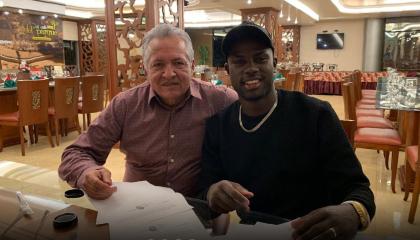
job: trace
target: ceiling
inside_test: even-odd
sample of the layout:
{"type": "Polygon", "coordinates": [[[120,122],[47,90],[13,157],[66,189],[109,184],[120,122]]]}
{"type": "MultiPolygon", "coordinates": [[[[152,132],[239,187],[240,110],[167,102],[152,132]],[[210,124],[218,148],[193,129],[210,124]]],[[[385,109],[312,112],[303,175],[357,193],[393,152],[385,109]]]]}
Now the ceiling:
{"type": "MultiPolygon", "coordinates": [[[[420,16],[420,0],[233,0],[189,0],[191,6],[185,7],[185,23],[186,27],[202,27],[226,25],[237,25],[241,20],[240,14],[240,9],[266,7],[270,7],[282,12],[284,16],[278,20],[281,25],[293,25],[297,17],[298,25],[311,25],[318,21],[375,17],[419,16],[420,16]],[[311,17],[308,15],[307,9],[314,11],[311,17]],[[286,20],[290,14],[290,21],[286,20]],[[312,16],[317,14],[319,18],[312,16]]],[[[66,8],[63,14],[67,17],[84,18],[98,17],[103,19],[104,15],[104,0],[19,0],[19,7],[25,6],[29,8],[31,5],[35,6],[40,4],[51,3],[66,8]]],[[[15,0],[0,0],[0,5],[8,6],[15,0]]],[[[136,4],[140,7],[144,6],[144,0],[136,0],[136,4]]]]}

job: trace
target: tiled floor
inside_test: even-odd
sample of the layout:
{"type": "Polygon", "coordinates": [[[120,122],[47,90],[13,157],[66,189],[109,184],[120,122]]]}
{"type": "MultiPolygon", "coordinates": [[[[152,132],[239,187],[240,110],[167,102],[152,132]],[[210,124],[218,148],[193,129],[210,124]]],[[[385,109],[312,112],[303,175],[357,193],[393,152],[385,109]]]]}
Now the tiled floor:
{"type": "MultiPolygon", "coordinates": [[[[14,190],[19,190],[25,193],[39,195],[73,204],[91,208],[90,203],[84,198],[73,200],[65,199],[63,193],[68,188],[67,184],[58,179],[56,171],[59,163],[61,154],[64,148],[70,144],[77,137],[77,133],[72,133],[62,139],[62,144],[54,148],[49,147],[48,142],[45,137],[41,137],[38,144],[27,146],[27,156],[22,157],[20,153],[20,145],[4,148],[0,155],[0,188],[4,188],[14,190]]],[[[394,195],[390,188],[390,171],[385,169],[383,156],[372,150],[357,149],[356,153],[360,160],[364,170],[371,182],[372,188],[374,192],[377,208],[377,213],[371,225],[366,234],[377,236],[377,239],[420,239],[420,209],[418,209],[417,219],[414,224],[409,224],[407,221],[411,198],[407,202],[403,201],[403,194],[400,190],[394,195]]],[[[112,172],[114,181],[118,181],[122,179],[124,170],[124,155],[115,148],[110,154],[106,165],[112,172]]],[[[316,96],[322,99],[330,102],[340,117],[343,116],[343,107],[342,98],[338,96],[316,96]]],[[[401,151],[400,156],[400,166],[404,161],[404,155],[401,151]]]]}

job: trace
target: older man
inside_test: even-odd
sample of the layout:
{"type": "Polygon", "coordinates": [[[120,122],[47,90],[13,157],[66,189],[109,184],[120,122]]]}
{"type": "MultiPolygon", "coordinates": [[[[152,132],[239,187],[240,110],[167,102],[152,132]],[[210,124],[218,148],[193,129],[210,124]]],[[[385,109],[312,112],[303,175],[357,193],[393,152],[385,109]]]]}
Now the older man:
{"type": "Polygon", "coordinates": [[[194,54],[190,38],[184,31],[170,25],[162,24],[149,31],[143,40],[144,64],[148,82],[117,95],[89,128],[87,132],[82,134],[75,143],[66,148],[62,156],[62,162],[59,168],[59,176],[73,186],[81,188],[92,198],[101,199],[107,198],[116,190],[112,187],[111,172],[103,166],[113,145],[120,140],[120,150],[126,154],[126,168],[124,181],[134,181],[147,180],[152,184],[171,187],[176,191],[188,196],[194,195],[197,191],[194,185],[200,170],[201,150],[205,119],[227,106],[238,98],[236,94],[232,89],[216,87],[192,78],[192,73],[194,66],[193,58],[194,54]]]}
{"type": "Polygon", "coordinates": [[[220,213],[228,212],[236,209],[255,210],[296,220],[292,222],[294,239],[351,239],[358,230],[366,229],[375,211],[374,197],[368,182],[334,111],[328,103],[297,92],[276,91],[273,86],[273,72],[275,64],[273,56],[273,45],[266,30],[250,22],[245,22],[228,32],[223,42],[222,48],[228,60],[228,68],[232,84],[239,96],[238,101],[207,121],[203,150],[203,164],[201,181],[202,196],[207,199],[212,209],[220,213]]]}

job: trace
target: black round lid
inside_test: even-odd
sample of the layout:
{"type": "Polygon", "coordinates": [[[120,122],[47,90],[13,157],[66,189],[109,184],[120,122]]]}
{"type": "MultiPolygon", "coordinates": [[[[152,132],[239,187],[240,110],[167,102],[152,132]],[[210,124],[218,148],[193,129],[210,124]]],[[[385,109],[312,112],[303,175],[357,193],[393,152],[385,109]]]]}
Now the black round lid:
{"type": "Polygon", "coordinates": [[[84,196],[84,192],[82,190],[78,189],[73,189],[65,191],[65,197],[68,198],[78,198],[84,196]]]}
{"type": "Polygon", "coordinates": [[[77,215],[76,215],[73,213],[63,213],[54,218],[53,224],[54,226],[54,228],[67,228],[75,225],[78,221],[77,215]]]}

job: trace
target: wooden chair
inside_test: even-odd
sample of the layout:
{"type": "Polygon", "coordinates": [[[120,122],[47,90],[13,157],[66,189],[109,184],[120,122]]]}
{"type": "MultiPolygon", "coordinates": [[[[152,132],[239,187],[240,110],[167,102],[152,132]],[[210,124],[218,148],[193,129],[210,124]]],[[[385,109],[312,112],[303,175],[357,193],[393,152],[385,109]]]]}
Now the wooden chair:
{"type": "Polygon", "coordinates": [[[340,121],[343,128],[349,140],[354,149],[354,134],[356,130],[356,121],[354,120],[345,119],[341,119],[340,121]]]}
{"type": "MultiPolygon", "coordinates": [[[[397,130],[394,129],[382,128],[367,127],[357,128],[354,136],[355,148],[363,148],[368,149],[381,150],[385,152],[392,152],[391,173],[391,187],[393,192],[396,192],[395,188],[395,184],[398,164],[398,159],[399,149],[402,143],[400,136],[397,130]]],[[[351,90],[353,83],[349,82],[342,84],[343,95],[345,104],[346,118],[358,121],[359,117],[354,118],[355,114],[355,109],[353,97],[351,93],[351,90]]],[[[387,163],[386,158],[385,161],[387,163]]]]}
{"type": "MultiPolygon", "coordinates": [[[[383,128],[392,129],[395,127],[391,121],[380,116],[370,115],[369,114],[360,116],[357,115],[356,103],[354,91],[354,82],[342,82],[342,93],[344,102],[345,118],[347,119],[356,120],[356,124],[357,128],[361,128],[365,127],[372,128],[383,128]]],[[[365,110],[368,114],[371,111],[365,110]]]]}
{"type": "Polygon", "coordinates": [[[298,73],[290,73],[290,72],[287,74],[286,81],[284,81],[282,85],[282,89],[286,90],[291,91],[294,89],[294,84],[297,77],[298,73]]]}
{"type": "MultiPolygon", "coordinates": [[[[48,121],[48,101],[49,89],[48,80],[19,80],[17,83],[18,105],[19,107],[17,112],[0,114],[0,126],[15,126],[19,128],[22,157],[25,156],[25,141],[23,131],[24,126],[29,126],[37,124],[45,124],[47,134],[50,145],[54,147],[51,137],[48,121]]],[[[0,136],[0,151],[2,150],[3,144],[2,136],[0,136]]]]}
{"type": "Polygon", "coordinates": [[[295,82],[294,86],[293,91],[304,92],[304,76],[302,72],[299,72],[299,73],[296,78],[295,81],[295,82]]]}
{"type": "Polygon", "coordinates": [[[405,184],[404,188],[405,192],[404,198],[405,202],[408,199],[409,193],[411,187],[411,183],[414,183],[413,190],[412,200],[409,213],[408,222],[410,223],[414,223],[414,220],[418,203],[420,191],[420,163],[419,159],[420,153],[420,129],[419,125],[420,121],[420,114],[411,112],[414,119],[410,120],[415,123],[408,127],[410,133],[407,139],[407,143],[411,146],[407,146],[405,150],[405,184]],[[417,145],[413,144],[417,143],[417,145]]]}
{"type": "Polygon", "coordinates": [[[73,121],[80,135],[81,131],[78,118],[78,107],[79,87],[80,77],[69,77],[65,78],[55,78],[54,99],[54,106],[48,107],[48,115],[52,118],[54,125],[55,129],[56,143],[58,147],[60,141],[60,131],[63,135],[63,127],[59,132],[59,120],[63,120],[65,119],[73,121]]]}
{"type": "Polygon", "coordinates": [[[78,112],[83,115],[83,130],[87,129],[91,122],[91,113],[100,112],[104,109],[104,94],[102,94],[104,91],[105,79],[104,75],[93,75],[91,76],[81,76],[82,82],[82,100],[79,104],[78,108],[78,112]],[[86,117],[87,119],[87,125],[86,122],[86,117]]]}
{"type": "MultiPolygon", "coordinates": [[[[107,105],[109,101],[110,96],[109,92],[109,88],[108,84],[109,85],[107,80],[105,76],[104,94],[104,106],[108,106],[107,105]]],[[[85,75],[88,76],[104,75],[104,73],[100,72],[86,72],[85,75]]]]}

